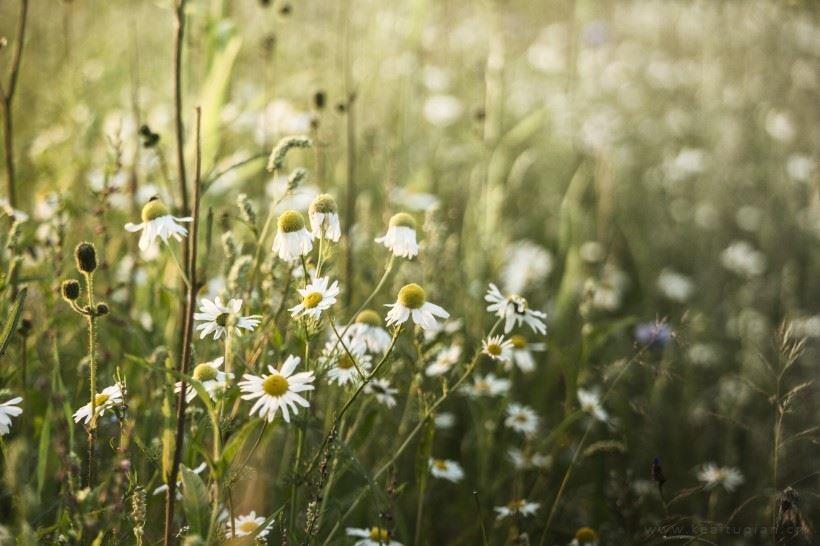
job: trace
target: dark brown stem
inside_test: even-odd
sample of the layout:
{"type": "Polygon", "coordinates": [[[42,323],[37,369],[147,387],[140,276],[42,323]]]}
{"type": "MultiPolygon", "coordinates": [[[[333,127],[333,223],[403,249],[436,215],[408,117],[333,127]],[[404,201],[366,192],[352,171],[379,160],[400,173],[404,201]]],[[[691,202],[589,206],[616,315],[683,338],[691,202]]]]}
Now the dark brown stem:
{"type": "MultiPolygon", "coordinates": [[[[196,162],[194,186],[193,217],[191,232],[187,240],[187,249],[188,261],[186,269],[189,280],[186,300],[181,358],[179,364],[179,373],[187,375],[191,358],[191,351],[193,328],[193,318],[198,284],[197,279],[197,244],[200,209],[201,181],[201,108],[196,107],[196,162]]],[[[174,452],[170,476],[166,477],[167,484],[164,544],[167,546],[171,544],[177,476],[181,462],[184,443],[186,396],[186,384],[183,379],[177,403],[176,420],[176,430],[174,452]]]]}
{"type": "Polygon", "coordinates": [[[12,58],[8,84],[7,88],[3,88],[0,83],[0,94],[2,94],[3,127],[4,137],[4,152],[7,180],[7,197],[11,207],[15,208],[17,204],[16,189],[16,179],[13,152],[13,126],[12,105],[18,79],[22,58],[22,53],[24,44],[28,10],[28,0],[21,0],[20,12],[16,34],[17,38],[12,58]]]}
{"type": "Polygon", "coordinates": [[[182,63],[185,23],[185,8],[186,0],[177,0],[176,11],[176,23],[174,68],[175,131],[177,150],[178,174],[178,180],[181,203],[181,216],[188,216],[190,212],[190,207],[188,195],[184,145],[184,130],[182,110],[182,63]]]}

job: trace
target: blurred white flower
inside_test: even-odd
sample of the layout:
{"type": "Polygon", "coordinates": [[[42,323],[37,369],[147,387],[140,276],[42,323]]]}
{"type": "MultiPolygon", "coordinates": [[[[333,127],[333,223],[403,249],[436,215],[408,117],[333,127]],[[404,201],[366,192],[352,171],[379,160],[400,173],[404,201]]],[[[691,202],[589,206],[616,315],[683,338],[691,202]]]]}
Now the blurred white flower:
{"type": "Polygon", "coordinates": [[[12,417],[17,417],[24,411],[18,406],[23,401],[22,397],[14,397],[0,404],[0,436],[4,436],[10,432],[12,421],[12,417]]]}
{"type": "Polygon", "coordinates": [[[518,335],[513,335],[510,339],[512,346],[511,351],[512,357],[512,361],[505,361],[505,369],[510,370],[514,363],[523,373],[529,373],[535,370],[535,360],[532,353],[545,351],[547,346],[543,343],[530,343],[524,336],[518,335]]]}
{"type": "Polygon", "coordinates": [[[504,296],[495,284],[490,283],[484,299],[491,304],[487,306],[487,311],[504,320],[504,333],[509,333],[514,327],[523,323],[527,325],[534,331],[542,335],[546,335],[546,325],[544,321],[546,314],[540,311],[530,309],[527,300],[516,294],[504,296]]]}
{"type": "Polygon", "coordinates": [[[528,287],[537,283],[544,283],[552,270],[553,266],[552,255],[541,246],[527,240],[521,240],[511,244],[506,253],[502,275],[505,290],[510,293],[521,293],[528,287]]]}
{"type": "Polygon", "coordinates": [[[257,516],[255,511],[252,511],[247,514],[238,516],[234,519],[233,524],[227,526],[227,538],[235,538],[252,535],[254,532],[257,538],[263,539],[269,534],[270,526],[256,532],[265,523],[266,518],[262,516],[257,516]]]}
{"type": "MultiPolygon", "coordinates": [[[[202,363],[196,365],[192,374],[193,378],[200,382],[212,400],[216,400],[217,396],[226,389],[228,382],[233,379],[234,374],[223,372],[220,368],[224,361],[224,357],[219,357],[211,361],[202,363]]],[[[197,397],[197,392],[189,383],[186,387],[186,399],[189,403],[197,397]]],[[[175,392],[179,393],[181,390],[182,383],[178,381],[175,385],[175,392]]]]}
{"type": "MultiPolygon", "coordinates": [[[[122,405],[124,400],[122,390],[120,384],[116,384],[107,387],[95,395],[94,408],[95,418],[103,415],[106,411],[122,405]]],[[[92,416],[91,401],[77,410],[73,415],[74,421],[78,423],[82,421],[87,424],[91,422],[92,416]]]]}
{"type": "Polygon", "coordinates": [[[496,507],[494,509],[499,520],[507,517],[518,516],[531,516],[535,514],[540,507],[540,503],[529,502],[524,499],[520,499],[518,500],[514,500],[507,504],[506,506],[496,507]]]}
{"type": "Polygon", "coordinates": [[[436,429],[445,430],[451,428],[455,425],[456,419],[454,414],[447,412],[443,412],[436,415],[434,419],[434,425],[436,429]]]}
{"type": "Polygon", "coordinates": [[[600,421],[607,422],[609,419],[608,413],[605,411],[601,402],[600,396],[596,391],[579,388],[577,394],[581,410],[590,414],[600,421]]]}
{"type": "Polygon", "coordinates": [[[464,476],[464,472],[461,466],[455,461],[443,459],[435,459],[431,458],[429,461],[430,472],[434,477],[447,480],[456,483],[462,480],[464,476]]]}
{"type": "Polygon", "coordinates": [[[813,160],[811,157],[799,154],[793,154],[788,157],[786,165],[786,170],[789,176],[794,180],[801,182],[808,182],[810,181],[815,170],[815,165],[813,160]]]}
{"type": "Polygon", "coordinates": [[[534,410],[527,406],[515,403],[511,403],[506,410],[506,418],[504,422],[505,426],[528,437],[534,435],[537,431],[540,423],[540,419],[534,410]]]}
{"type": "Polygon", "coordinates": [[[552,457],[548,455],[544,455],[536,452],[524,451],[516,448],[512,448],[508,450],[507,454],[514,467],[518,470],[527,470],[536,468],[541,469],[549,467],[552,462],[552,457]]]}
{"type": "Polygon", "coordinates": [[[395,396],[398,392],[398,389],[392,388],[388,379],[373,379],[365,386],[364,391],[366,394],[370,394],[374,396],[378,402],[390,408],[396,407],[397,402],[395,396]]]}
{"type": "Polygon", "coordinates": [[[238,336],[242,335],[242,330],[253,331],[260,322],[261,317],[257,315],[241,316],[242,299],[231,299],[224,305],[220,297],[216,297],[213,301],[205,298],[200,300],[200,311],[194,314],[194,319],[203,322],[197,326],[195,330],[200,331],[200,340],[213,333],[213,339],[217,340],[228,333],[228,328],[233,327],[232,333],[238,336]]]}
{"type": "Polygon", "coordinates": [[[369,529],[353,528],[346,528],[346,535],[361,538],[361,540],[356,541],[353,546],[402,546],[402,544],[391,539],[391,533],[386,529],[375,526],[369,529]]]}
{"type": "Polygon", "coordinates": [[[760,275],[765,271],[766,261],[765,255],[753,248],[751,244],[745,241],[735,241],[721,253],[721,262],[725,268],[735,273],[743,276],[752,277],[760,275]]]}
{"type": "Polygon", "coordinates": [[[796,135],[796,130],[793,122],[789,114],[785,112],[781,112],[773,110],[768,113],[766,117],[765,124],[766,130],[773,139],[786,143],[792,141],[796,135]]]}
{"type": "Polygon", "coordinates": [[[440,127],[446,127],[451,125],[457,121],[462,115],[464,108],[462,102],[454,96],[450,95],[433,95],[426,100],[424,104],[423,111],[424,118],[433,125],[440,127]]]}
{"type": "Polygon", "coordinates": [[[351,383],[356,384],[366,379],[360,376],[359,371],[366,373],[371,367],[372,357],[366,353],[367,348],[365,342],[358,338],[351,338],[350,341],[345,340],[345,346],[332,340],[327,343],[324,356],[326,360],[330,360],[334,365],[327,373],[328,381],[332,383],[335,382],[341,386],[351,383]]]}
{"type": "Polygon", "coordinates": [[[488,373],[486,376],[474,375],[472,384],[463,387],[466,394],[472,398],[477,398],[485,396],[490,397],[500,396],[506,394],[510,388],[511,382],[507,379],[497,377],[492,373],[488,373]]]}
{"type": "Polygon", "coordinates": [[[482,340],[482,353],[488,356],[493,360],[504,362],[508,362],[511,357],[511,351],[513,346],[512,341],[505,339],[503,335],[495,335],[482,340]]]}
{"type": "Polygon", "coordinates": [[[426,375],[430,377],[436,377],[448,373],[460,360],[462,349],[459,344],[453,344],[439,351],[433,363],[428,366],[425,371],[426,375]]]}
{"type": "Polygon", "coordinates": [[[694,291],[694,285],[690,278],[671,269],[664,269],[657,278],[657,285],[660,291],[666,298],[679,303],[684,303],[689,299],[694,291]]]}
{"type": "Polygon", "coordinates": [[[698,472],[698,480],[704,483],[705,489],[709,490],[719,485],[723,487],[726,491],[731,492],[744,482],[744,478],[742,474],[738,469],[731,467],[719,467],[713,463],[705,463],[698,472]]]}
{"type": "Polygon", "coordinates": [[[417,255],[419,251],[419,246],[417,242],[416,227],[416,223],[412,216],[407,213],[399,213],[391,217],[387,231],[384,236],[375,238],[375,242],[382,244],[392,252],[396,256],[411,259],[417,255]]]}

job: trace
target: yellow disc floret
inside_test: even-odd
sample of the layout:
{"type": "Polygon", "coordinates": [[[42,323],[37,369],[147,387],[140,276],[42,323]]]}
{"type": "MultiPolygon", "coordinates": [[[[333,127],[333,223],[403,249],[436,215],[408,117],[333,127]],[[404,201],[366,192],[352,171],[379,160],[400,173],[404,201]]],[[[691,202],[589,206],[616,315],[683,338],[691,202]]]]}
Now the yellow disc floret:
{"type": "Polygon", "coordinates": [[[379,326],[382,324],[382,320],[379,314],[375,311],[371,309],[365,309],[359,313],[356,317],[355,322],[365,324],[372,326],[379,326]]]}
{"type": "Polygon", "coordinates": [[[299,212],[294,210],[289,210],[284,212],[279,216],[277,224],[279,231],[286,233],[291,233],[299,231],[305,228],[305,223],[303,215],[299,212]]]}
{"type": "Polygon", "coordinates": [[[302,305],[307,309],[312,309],[319,305],[323,298],[322,294],[318,292],[312,292],[303,297],[302,305]]]}
{"type": "Polygon", "coordinates": [[[238,530],[247,533],[252,533],[258,528],[258,524],[253,520],[245,520],[238,526],[238,530]]]}
{"type": "Polygon", "coordinates": [[[288,390],[289,384],[286,378],[279,374],[272,374],[265,379],[262,385],[263,389],[268,395],[277,397],[285,394],[288,390]]]}
{"type": "Polygon", "coordinates": [[[582,527],[577,530],[575,535],[575,539],[581,543],[585,543],[594,542],[598,540],[598,533],[591,528],[587,527],[582,527]]]}
{"type": "Polygon", "coordinates": [[[109,399],[109,395],[104,393],[97,393],[95,396],[95,407],[99,407],[106,403],[109,399]]]}
{"type": "Polygon", "coordinates": [[[141,217],[144,222],[149,222],[160,217],[169,215],[169,210],[165,204],[158,198],[153,198],[143,208],[141,212],[141,217]]]}
{"type": "Polygon", "coordinates": [[[213,380],[217,377],[217,370],[212,366],[206,363],[200,363],[194,368],[193,377],[197,380],[201,382],[213,380]]]}
{"type": "Polygon", "coordinates": [[[407,227],[412,229],[416,229],[416,222],[414,218],[408,213],[404,212],[400,212],[392,216],[389,222],[389,226],[400,227],[407,227]]]}
{"type": "Polygon", "coordinates": [[[401,288],[398,294],[398,302],[405,307],[412,309],[418,309],[422,307],[426,300],[426,294],[424,289],[419,285],[415,283],[405,285],[401,288]]]}
{"type": "Polygon", "coordinates": [[[518,349],[522,349],[526,348],[527,344],[526,338],[520,335],[513,335],[510,340],[514,348],[518,349]]]}
{"type": "Polygon", "coordinates": [[[354,362],[350,356],[346,351],[345,353],[341,355],[338,361],[338,367],[342,369],[349,369],[354,367],[354,362]]]}
{"type": "Polygon", "coordinates": [[[311,203],[309,209],[309,213],[333,213],[337,212],[337,204],[334,198],[328,194],[319,194],[311,203]]]}
{"type": "Polygon", "coordinates": [[[378,527],[373,526],[370,531],[370,539],[374,541],[386,543],[390,540],[390,536],[389,532],[385,529],[378,527]]]}
{"type": "Polygon", "coordinates": [[[487,351],[490,355],[495,356],[500,356],[502,353],[502,347],[497,343],[489,343],[487,346],[487,351]]]}

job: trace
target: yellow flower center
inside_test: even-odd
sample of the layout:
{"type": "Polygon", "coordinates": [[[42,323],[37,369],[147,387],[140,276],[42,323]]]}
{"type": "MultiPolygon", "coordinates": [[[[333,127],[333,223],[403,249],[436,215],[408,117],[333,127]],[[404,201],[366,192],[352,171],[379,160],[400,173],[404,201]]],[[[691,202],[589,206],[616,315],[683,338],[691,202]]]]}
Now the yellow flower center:
{"type": "Polygon", "coordinates": [[[309,212],[314,213],[335,213],[337,210],[337,205],[335,200],[330,194],[320,194],[314,199],[309,208],[309,212]]]}
{"type": "Polygon", "coordinates": [[[371,309],[365,309],[358,314],[355,320],[356,323],[360,323],[367,324],[373,326],[380,326],[382,322],[379,314],[375,311],[371,309]]]}
{"type": "Polygon", "coordinates": [[[585,542],[593,542],[597,540],[598,536],[597,532],[592,529],[588,527],[582,527],[577,530],[575,535],[575,539],[582,543],[585,542]]]}
{"type": "Polygon", "coordinates": [[[378,527],[373,526],[370,531],[370,539],[374,541],[383,542],[388,542],[390,538],[389,532],[385,529],[378,527]]]}
{"type": "Polygon", "coordinates": [[[338,367],[342,369],[349,369],[354,367],[354,363],[350,356],[346,353],[339,358],[338,367]]]}
{"type": "Polygon", "coordinates": [[[443,460],[437,459],[433,461],[433,466],[439,470],[443,471],[447,470],[447,465],[445,461],[443,460]]]}
{"type": "Polygon", "coordinates": [[[228,313],[220,313],[215,319],[216,324],[224,328],[228,323],[230,318],[230,314],[228,313]]]}
{"type": "Polygon", "coordinates": [[[206,363],[201,363],[194,368],[193,377],[197,380],[202,382],[206,381],[213,380],[217,377],[217,370],[212,366],[206,363]]]}
{"type": "Polygon", "coordinates": [[[523,336],[519,335],[513,335],[510,340],[514,348],[519,349],[524,349],[527,345],[527,341],[523,336]]]}
{"type": "Polygon", "coordinates": [[[305,308],[310,309],[314,308],[322,301],[323,297],[321,293],[317,292],[311,292],[303,298],[303,302],[302,303],[305,308]]]}
{"type": "Polygon", "coordinates": [[[109,399],[110,398],[108,394],[103,393],[99,393],[95,395],[95,407],[99,407],[106,403],[109,399]]]}
{"type": "Polygon", "coordinates": [[[416,229],[416,223],[413,217],[408,213],[404,212],[400,212],[391,217],[389,221],[389,226],[400,227],[408,227],[412,229],[416,229]]]}
{"type": "Polygon", "coordinates": [[[426,293],[422,287],[415,283],[405,285],[401,288],[398,294],[398,300],[400,304],[410,309],[418,309],[422,307],[426,300],[426,293]]]}
{"type": "Polygon", "coordinates": [[[265,379],[262,385],[263,389],[268,395],[276,397],[281,396],[288,391],[289,384],[286,378],[279,374],[272,374],[265,379]]]}
{"type": "Polygon", "coordinates": [[[169,211],[166,205],[158,198],[153,198],[143,208],[141,212],[141,217],[144,222],[149,222],[157,218],[168,215],[169,211]]]}
{"type": "Polygon", "coordinates": [[[277,224],[279,230],[286,233],[290,233],[299,231],[305,227],[305,222],[302,214],[297,211],[289,210],[284,212],[279,216],[277,224]]]}
{"type": "Polygon", "coordinates": [[[525,504],[523,500],[513,500],[508,504],[508,508],[513,511],[517,511],[524,507],[524,503],[525,504]]]}
{"type": "Polygon", "coordinates": [[[525,414],[521,413],[518,413],[514,418],[515,421],[521,423],[523,423],[527,421],[527,418],[525,414]]]}
{"type": "Polygon", "coordinates": [[[242,523],[238,525],[237,529],[245,533],[252,533],[258,528],[258,524],[253,520],[247,520],[242,522],[242,523]]]}
{"type": "Polygon", "coordinates": [[[502,348],[499,344],[495,343],[489,343],[487,346],[487,351],[490,355],[495,356],[500,356],[502,353],[502,348]]]}

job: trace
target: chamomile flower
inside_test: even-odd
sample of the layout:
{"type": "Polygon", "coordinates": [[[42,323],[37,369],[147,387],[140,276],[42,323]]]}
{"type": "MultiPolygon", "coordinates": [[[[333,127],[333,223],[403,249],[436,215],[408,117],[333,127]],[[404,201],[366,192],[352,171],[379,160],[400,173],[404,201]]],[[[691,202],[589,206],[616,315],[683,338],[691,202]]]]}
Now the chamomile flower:
{"type": "Polygon", "coordinates": [[[404,286],[400,289],[396,303],[386,305],[391,308],[387,315],[387,325],[402,324],[412,317],[412,321],[423,329],[434,327],[437,321],[434,317],[449,318],[449,313],[439,306],[426,301],[426,291],[415,282],[404,286]]]}
{"type": "Polygon", "coordinates": [[[512,345],[511,353],[513,358],[505,363],[505,368],[510,369],[513,364],[517,365],[522,372],[529,373],[535,370],[535,360],[532,353],[544,351],[546,347],[544,343],[529,343],[525,337],[520,335],[515,335],[510,338],[512,345]]]}
{"type": "Polygon", "coordinates": [[[376,238],[374,242],[382,244],[392,252],[396,256],[411,259],[419,254],[419,246],[417,242],[416,229],[416,222],[410,214],[402,212],[390,217],[388,230],[384,236],[376,238]]]}
{"type": "MultiPolygon", "coordinates": [[[[116,384],[105,388],[102,392],[95,394],[95,412],[97,418],[102,415],[107,411],[123,404],[124,400],[120,384],[116,384]]],[[[92,418],[92,413],[91,402],[79,408],[73,415],[75,423],[82,421],[87,424],[91,422],[92,418]]]]}
{"type": "Polygon", "coordinates": [[[391,343],[392,338],[388,332],[382,325],[382,319],[376,311],[369,309],[365,309],[356,316],[354,323],[349,326],[348,331],[348,335],[353,338],[361,339],[366,345],[368,351],[372,353],[383,353],[387,350],[391,343]]]}
{"type": "Polygon", "coordinates": [[[358,372],[366,373],[371,368],[372,358],[366,351],[366,345],[361,339],[353,338],[345,342],[345,347],[333,341],[329,341],[326,348],[327,356],[335,365],[327,371],[328,381],[343,386],[349,383],[354,384],[358,383],[364,379],[358,372]]]}
{"type": "Polygon", "coordinates": [[[4,436],[10,432],[12,422],[11,418],[19,416],[24,411],[18,405],[23,401],[22,397],[15,397],[1,404],[0,405],[0,436],[4,436]]]}
{"type": "Polygon", "coordinates": [[[336,298],[340,291],[338,280],[329,285],[329,277],[321,277],[313,280],[304,288],[298,290],[302,300],[299,304],[289,309],[293,318],[298,318],[304,316],[318,320],[322,312],[330,308],[337,301],[336,298]]]}
{"type": "Polygon", "coordinates": [[[338,242],[341,236],[340,222],[335,199],[328,194],[320,194],[310,203],[308,214],[313,237],[320,239],[326,239],[334,242],[338,242]]]}
{"type": "MultiPolygon", "coordinates": [[[[162,484],[154,489],[152,493],[154,495],[158,495],[164,492],[168,489],[168,484],[162,484]]],[[[192,470],[195,474],[199,475],[208,467],[207,463],[203,462],[192,470]]],[[[178,478],[177,483],[176,492],[176,496],[178,500],[182,498],[182,480],[178,478]]]]}
{"type": "Polygon", "coordinates": [[[311,233],[306,229],[305,222],[302,214],[294,210],[287,210],[280,215],[277,221],[277,233],[274,240],[272,250],[277,253],[279,258],[288,262],[292,262],[307,254],[311,251],[313,246],[311,233]]]}
{"type": "MultiPolygon", "coordinates": [[[[211,361],[200,363],[195,366],[192,376],[201,383],[211,399],[215,400],[220,392],[224,391],[229,381],[233,380],[234,374],[224,372],[219,369],[222,365],[224,361],[224,357],[219,357],[211,361]]],[[[186,385],[186,399],[189,403],[195,399],[197,395],[196,390],[190,385],[186,385]]],[[[175,386],[175,392],[179,393],[181,389],[181,382],[177,382],[175,386]]]]}
{"type": "Polygon", "coordinates": [[[511,350],[513,345],[510,340],[505,339],[503,335],[496,336],[491,336],[482,341],[482,353],[488,356],[493,360],[503,362],[509,361],[511,357],[511,350]]]}
{"type": "Polygon", "coordinates": [[[441,412],[443,413],[436,414],[434,418],[434,425],[436,429],[444,430],[452,428],[456,424],[456,419],[454,414],[449,412],[441,412]]]}
{"type": "Polygon", "coordinates": [[[508,392],[511,384],[509,380],[496,377],[494,373],[489,373],[485,376],[475,375],[472,384],[465,388],[465,393],[472,398],[501,396],[508,392]]]}
{"type": "Polygon", "coordinates": [[[504,319],[505,323],[504,328],[504,333],[509,333],[514,327],[523,323],[527,325],[534,331],[542,335],[546,334],[546,326],[544,321],[546,314],[540,311],[530,309],[526,299],[518,295],[514,295],[504,296],[499,290],[496,285],[491,283],[485,296],[485,300],[491,304],[487,306],[487,311],[493,313],[498,317],[504,319]]]}
{"type": "Polygon", "coordinates": [[[378,402],[390,408],[396,407],[397,402],[394,396],[398,393],[398,389],[392,388],[388,379],[374,379],[365,386],[364,391],[367,394],[372,394],[378,402]]]}
{"type": "Polygon", "coordinates": [[[437,356],[433,363],[428,366],[425,371],[426,375],[430,377],[436,377],[448,373],[454,365],[458,363],[461,357],[462,349],[460,345],[456,344],[452,344],[438,352],[437,356]]]}
{"type": "Polygon", "coordinates": [[[346,533],[348,536],[360,538],[353,546],[402,546],[402,544],[391,539],[391,533],[386,529],[375,526],[369,529],[355,528],[346,528],[346,533]]]}
{"type": "Polygon", "coordinates": [[[543,469],[548,467],[552,464],[552,459],[549,455],[545,455],[533,452],[525,451],[516,448],[512,448],[508,450],[507,454],[514,467],[518,470],[527,470],[535,468],[543,469]]]}
{"type": "Polygon", "coordinates": [[[713,463],[706,463],[698,472],[697,476],[699,481],[704,482],[704,488],[708,490],[720,485],[728,492],[732,492],[745,481],[741,472],[737,468],[729,467],[719,467],[713,463]]]}
{"type": "Polygon", "coordinates": [[[506,411],[507,416],[504,423],[509,428],[526,436],[532,436],[537,431],[540,421],[540,419],[533,409],[527,406],[515,403],[511,403],[508,407],[506,411]]]}
{"type": "Polygon", "coordinates": [[[213,339],[218,340],[228,332],[228,328],[233,327],[232,333],[242,335],[242,330],[253,331],[260,322],[261,317],[257,315],[243,316],[239,315],[243,303],[241,299],[231,299],[225,305],[218,295],[213,301],[203,298],[200,302],[200,312],[194,314],[194,319],[204,322],[197,326],[195,330],[200,331],[200,340],[213,333],[213,339]]]}
{"type": "Polygon", "coordinates": [[[529,502],[525,499],[517,499],[512,501],[505,506],[495,507],[494,509],[497,514],[497,519],[501,520],[507,517],[518,516],[531,516],[535,514],[540,507],[540,503],[529,502]]]}
{"type": "Polygon", "coordinates": [[[609,419],[608,413],[604,409],[600,400],[600,396],[596,391],[579,388],[577,392],[579,403],[582,411],[589,413],[601,422],[607,422],[609,419]]]}
{"type": "Polygon", "coordinates": [[[290,355],[278,370],[272,366],[268,366],[269,375],[260,376],[245,374],[239,384],[244,400],[257,400],[250,409],[249,415],[257,414],[268,422],[272,422],[280,408],[284,419],[289,424],[291,413],[298,414],[298,406],[309,407],[309,402],[298,393],[314,390],[313,382],[314,378],[313,371],[292,374],[300,362],[300,358],[290,355]]]}
{"type": "Polygon", "coordinates": [[[597,546],[598,542],[598,533],[593,529],[589,527],[580,527],[577,531],[573,539],[569,544],[569,546],[597,546]]]}
{"type": "Polygon", "coordinates": [[[147,251],[157,239],[161,239],[164,244],[172,237],[180,242],[188,233],[187,229],[180,225],[179,222],[192,222],[192,217],[176,217],[170,214],[168,207],[158,198],[154,197],[144,206],[141,212],[142,223],[138,224],[130,223],[125,224],[125,229],[130,232],[142,231],[139,242],[139,248],[143,251],[147,251]]]}
{"type": "Polygon", "coordinates": [[[257,516],[256,511],[252,511],[247,514],[235,517],[232,525],[228,525],[228,538],[235,538],[252,535],[255,532],[257,538],[265,538],[269,532],[269,526],[257,531],[265,522],[266,518],[261,516],[257,516]]]}
{"type": "Polygon", "coordinates": [[[434,477],[447,480],[456,483],[462,480],[464,476],[464,472],[461,466],[455,461],[443,459],[437,459],[431,458],[429,461],[429,466],[430,472],[434,477]]]}

